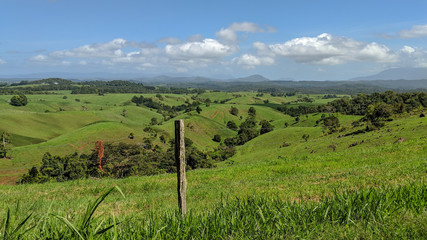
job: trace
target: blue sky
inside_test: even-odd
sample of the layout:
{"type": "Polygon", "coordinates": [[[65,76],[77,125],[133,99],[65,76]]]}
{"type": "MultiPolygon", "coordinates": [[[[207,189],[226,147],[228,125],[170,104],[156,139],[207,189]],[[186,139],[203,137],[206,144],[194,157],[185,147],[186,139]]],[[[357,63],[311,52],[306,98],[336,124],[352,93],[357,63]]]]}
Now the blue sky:
{"type": "Polygon", "coordinates": [[[337,80],[373,74],[386,69],[396,67],[427,67],[427,1],[422,0],[390,1],[361,0],[355,1],[302,0],[226,1],[219,0],[213,1],[160,0],[154,1],[136,0],[0,0],[0,75],[9,75],[48,72],[87,73],[97,72],[118,73],[139,73],[143,75],[177,75],[226,77],[231,76],[237,77],[260,74],[272,79],[325,80],[337,80]]]}

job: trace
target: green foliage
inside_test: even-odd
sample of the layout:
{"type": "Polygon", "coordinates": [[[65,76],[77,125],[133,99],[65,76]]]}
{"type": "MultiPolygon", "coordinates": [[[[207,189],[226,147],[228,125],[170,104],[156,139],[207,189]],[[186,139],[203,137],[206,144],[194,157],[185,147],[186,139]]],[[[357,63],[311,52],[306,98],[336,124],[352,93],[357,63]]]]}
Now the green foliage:
{"type": "Polygon", "coordinates": [[[212,140],[216,142],[221,142],[221,136],[219,134],[215,134],[212,140]]]}
{"type": "Polygon", "coordinates": [[[230,111],[229,110],[230,114],[237,116],[238,116],[239,111],[238,108],[237,108],[233,106],[231,106],[230,111]]]}
{"type": "Polygon", "coordinates": [[[322,118],[324,126],[328,131],[329,133],[333,133],[338,131],[340,126],[339,118],[338,117],[334,115],[330,115],[330,116],[322,118]]]}
{"type": "Polygon", "coordinates": [[[8,153],[10,149],[9,145],[10,141],[10,137],[8,133],[4,131],[1,133],[0,140],[0,158],[6,158],[8,153]]]}
{"type": "Polygon", "coordinates": [[[238,128],[235,122],[233,121],[228,121],[226,125],[227,125],[228,128],[234,131],[237,131],[238,129],[238,128]]]}
{"type": "Polygon", "coordinates": [[[261,127],[260,131],[260,135],[267,133],[274,130],[274,126],[268,121],[266,120],[262,120],[260,123],[261,127]]]}
{"type": "Polygon", "coordinates": [[[401,113],[405,111],[409,112],[419,107],[427,107],[427,93],[423,92],[415,93],[398,93],[391,91],[387,91],[383,93],[374,93],[369,95],[365,94],[358,94],[350,99],[348,98],[343,98],[333,101],[328,104],[335,112],[339,112],[344,114],[359,115],[363,115],[367,114],[368,106],[382,103],[386,104],[387,108],[391,108],[393,112],[397,113],[401,113]]]}
{"type": "MultiPolygon", "coordinates": [[[[152,142],[149,138],[145,138],[142,145],[121,143],[117,144],[104,144],[104,157],[102,160],[102,167],[106,173],[100,171],[98,165],[98,153],[95,151],[88,155],[84,154],[78,156],[76,153],[64,156],[53,156],[49,153],[45,153],[42,159],[42,165],[38,168],[33,166],[18,182],[22,184],[29,183],[60,182],[91,177],[104,177],[108,176],[116,178],[128,177],[134,175],[150,175],[175,172],[176,170],[173,145],[164,151],[159,146],[153,146],[152,142]]],[[[209,168],[214,167],[212,159],[207,158],[207,154],[197,149],[189,138],[186,138],[186,160],[188,165],[191,169],[202,168],[209,168]]]]}
{"type": "Polygon", "coordinates": [[[250,107],[248,110],[248,115],[254,117],[256,116],[256,109],[254,107],[250,107]]]}
{"type": "Polygon", "coordinates": [[[200,106],[198,106],[196,107],[196,111],[199,115],[201,113],[202,109],[201,110],[200,106]]]}
{"type": "Polygon", "coordinates": [[[384,126],[384,121],[390,121],[393,113],[393,110],[391,105],[384,103],[380,103],[373,105],[369,105],[366,111],[366,112],[365,116],[360,120],[368,123],[368,125],[372,124],[375,128],[379,128],[383,126],[384,126]]]}
{"type": "Polygon", "coordinates": [[[13,96],[10,100],[10,105],[17,106],[26,106],[28,102],[28,100],[26,96],[22,94],[21,95],[15,96],[13,96]]]}

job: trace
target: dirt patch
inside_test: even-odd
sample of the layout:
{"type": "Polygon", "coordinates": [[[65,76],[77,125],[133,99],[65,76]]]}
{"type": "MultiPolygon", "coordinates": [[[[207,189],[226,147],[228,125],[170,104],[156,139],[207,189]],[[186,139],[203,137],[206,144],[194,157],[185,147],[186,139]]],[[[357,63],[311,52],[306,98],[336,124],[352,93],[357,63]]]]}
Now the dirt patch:
{"type": "Polygon", "coordinates": [[[217,109],[216,111],[210,118],[212,119],[217,116],[217,115],[219,111],[217,109]]]}

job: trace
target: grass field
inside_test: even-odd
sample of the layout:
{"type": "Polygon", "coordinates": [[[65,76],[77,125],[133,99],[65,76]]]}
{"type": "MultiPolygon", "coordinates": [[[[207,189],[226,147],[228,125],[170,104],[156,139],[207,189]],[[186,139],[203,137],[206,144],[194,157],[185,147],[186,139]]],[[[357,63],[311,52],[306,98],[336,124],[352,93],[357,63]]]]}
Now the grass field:
{"type": "MultiPolygon", "coordinates": [[[[321,114],[302,115],[300,122],[275,110],[268,105],[296,100],[298,96],[282,98],[265,95],[257,98],[256,93],[230,93],[210,92],[199,96],[213,100],[232,99],[224,104],[212,104],[208,107],[203,106],[199,115],[195,111],[178,116],[185,120],[186,136],[193,140],[196,146],[205,150],[219,145],[211,139],[217,133],[224,138],[233,136],[237,133],[225,127],[230,119],[238,124],[244,121],[249,107],[254,106],[257,112],[257,120],[270,120],[276,130],[260,136],[236,148],[236,155],[226,161],[218,163],[216,168],[187,171],[188,187],[187,197],[189,213],[183,220],[177,211],[176,175],[169,174],[121,179],[87,179],[61,183],[50,183],[35,185],[0,186],[0,229],[1,237],[11,233],[28,214],[33,213],[15,235],[23,233],[28,227],[36,226],[22,236],[29,239],[38,237],[56,239],[63,238],[88,239],[92,238],[109,239],[155,238],[162,239],[281,239],[285,238],[368,239],[425,239],[427,231],[427,190],[426,186],[427,166],[427,119],[419,117],[419,112],[398,116],[379,130],[356,135],[350,124],[361,116],[339,116],[340,122],[346,129],[342,132],[327,135],[316,123],[321,114]],[[85,218],[85,210],[88,204],[114,186],[119,187],[122,192],[114,190],[103,201],[86,227],[79,225],[85,218]],[[110,225],[114,226],[106,233],[95,236],[95,232],[110,225]],[[238,117],[228,113],[232,105],[239,109],[238,117]],[[8,232],[5,223],[9,207],[11,219],[8,232]],[[306,142],[302,137],[303,133],[310,135],[306,142]],[[262,105],[267,98],[270,103],[262,105]]],[[[6,101],[11,96],[0,96],[1,120],[0,129],[11,133],[14,146],[8,159],[0,159],[0,178],[3,183],[12,183],[29,168],[40,161],[44,151],[63,155],[76,151],[69,144],[80,145],[95,140],[139,142],[149,134],[142,131],[154,116],[162,121],[161,115],[144,107],[137,107],[128,102],[134,94],[80,95],[73,95],[61,91],[56,95],[29,95],[30,102],[26,107],[16,108],[8,105],[6,101]],[[135,141],[126,138],[131,131],[135,133],[135,141]],[[83,110],[83,103],[89,109],[83,110]]],[[[171,105],[191,100],[190,95],[163,94],[164,101],[171,105]]],[[[173,123],[173,119],[152,127],[172,139],[173,123]]],[[[325,99],[313,95],[314,104],[324,103],[325,99]]],[[[91,151],[90,146],[80,151],[91,151]]]]}

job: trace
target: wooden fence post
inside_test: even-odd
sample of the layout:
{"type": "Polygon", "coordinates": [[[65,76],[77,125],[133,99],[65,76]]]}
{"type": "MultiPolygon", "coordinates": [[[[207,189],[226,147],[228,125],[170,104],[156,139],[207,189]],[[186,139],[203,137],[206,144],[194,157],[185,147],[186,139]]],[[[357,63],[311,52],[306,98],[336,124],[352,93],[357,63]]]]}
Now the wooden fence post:
{"type": "Polygon", "coordinates": [[[185,150],[184,127],[184,120],[175,120],[175,157],[177,169],[177,179],[178,201],[179,209],[183,217],[186,213],[187,208],[186,205],[186,190],[187,186],[186,175],[185,150]]]}

